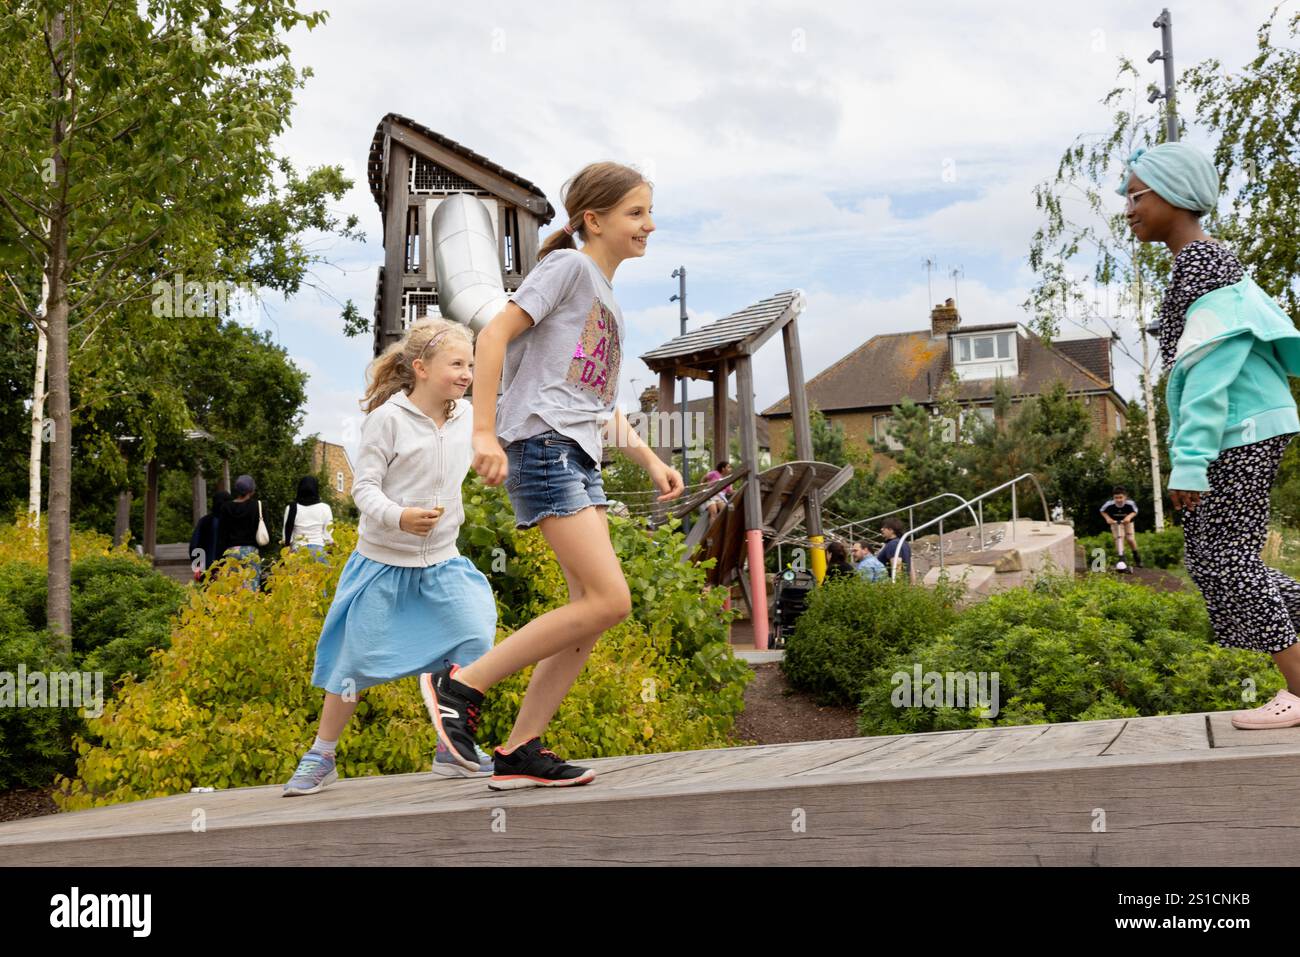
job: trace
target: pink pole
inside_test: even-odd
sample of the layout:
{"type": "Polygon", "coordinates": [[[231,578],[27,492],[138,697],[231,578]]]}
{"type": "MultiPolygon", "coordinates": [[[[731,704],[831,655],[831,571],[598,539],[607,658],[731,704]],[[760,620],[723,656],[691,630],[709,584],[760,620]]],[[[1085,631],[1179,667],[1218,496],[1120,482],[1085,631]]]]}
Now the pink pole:
{"type": "Polygon", "coordinates": [[[746,531],[750,577],[754,608],[753,630],[756,650],[764,650],[768,648],[769,627],[767,611],[768,606],[764,568],[764,556],[761,529],[751,529],[746,531]]]}

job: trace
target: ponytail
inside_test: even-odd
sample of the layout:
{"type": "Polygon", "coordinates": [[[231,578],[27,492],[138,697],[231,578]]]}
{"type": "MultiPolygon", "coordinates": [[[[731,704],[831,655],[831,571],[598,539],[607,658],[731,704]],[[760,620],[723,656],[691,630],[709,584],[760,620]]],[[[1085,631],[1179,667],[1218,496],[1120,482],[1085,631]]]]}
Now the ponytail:
{"type": "Polygon", "coordinates": [[[653,186],[640,171],[630,166],[610,161],[590,163],[562,186],[562,204],[568,214],[568,219],[559,229],[549,235],[539,249],[538,262],[557,249],[576,249],[575,235],[582,234],[583,242],[587,242],[585,216],[588,211],[598,214],[605,214],[616,208],[630,191],[641,185],[653,186]]]}

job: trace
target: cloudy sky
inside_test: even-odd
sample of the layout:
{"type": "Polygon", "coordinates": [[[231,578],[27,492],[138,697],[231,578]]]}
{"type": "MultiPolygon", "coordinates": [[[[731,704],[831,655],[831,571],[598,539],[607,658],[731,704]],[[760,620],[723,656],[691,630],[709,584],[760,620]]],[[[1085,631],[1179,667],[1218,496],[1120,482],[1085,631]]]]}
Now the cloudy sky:
{"type": "MultiPolygon", "coordinates": [[[[1160,64],[1144,64],[1160,37],[1151,24],[1161,6],[1116,2],[1051,6],[1030,2],[906,4],[833,2],[554,2],[543,4],[482,0],[473,4],[403,0],[331,0],[327,25],[291,36],[296,65],[313,69],[281,146],[301,167],[340,163],[356,182],[341,211],[359,214],[366,243],[335,242],[316,277],[329,296],[306,291],[290,302],[270,302],[259,321],[310,376],[304,433],[353,446],[360,420],[358,404],[371,337],[344,338],[337,300],[353,299],[368,317],[383,249],[379,215],[365,182],[366,155],[376,124],[388,111],[408,115],[538,184],[559,211],[561,183],[590,160],[611,159],[640,165],[654,181],[656,231],[643,258],[622,265],[614,286],[628,324],[619,402],[628,411],[653,377],[637,356],[679,333],[674,267],[686,265],[691,329],[781,290],[799,286],[809,299],[800,324],[806,376],[811,377],[875,334],[925,327],[930,304],[955,293],[965,323],[1027,320],[1021,307],[1032,281],[1026,254],[1039,219],[1031,189],[1054,172],[1062,153],[1077,135],[1108,130],[1110,116],[1099,100],[1115,85],[1119,56],[1134,58],[1150,80],[1160,81],[1160,64]],[[938,263],[927,290],[926,258],[938,263]]],[[[1247,61],[1273,0],[1218,1],[1174,8],[1175,63],[1181,69],[1212,56],[1235,68],[1247,61]]],[[[779,339],[756,357],[757,403],[762,409],[786,394],[779,339]]],[[[1119,389],[1126,398],[1136,394],[1136,365],[1115,349],[1119,389]]]]}

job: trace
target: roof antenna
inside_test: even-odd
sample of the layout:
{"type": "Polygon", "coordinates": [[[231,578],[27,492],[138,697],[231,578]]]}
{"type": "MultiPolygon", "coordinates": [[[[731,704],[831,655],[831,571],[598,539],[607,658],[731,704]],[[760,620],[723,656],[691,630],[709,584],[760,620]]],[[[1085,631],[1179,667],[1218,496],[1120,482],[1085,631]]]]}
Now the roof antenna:
{"type": "Polygon", "coordinates": [[[927,309],[934,305],[931,280],[931,272],[938,267],[937,262],[931,257],[927,257],[922,264],[927,273],[927,288],[928,294],[927,309]]]}
{"type": "Polygon", "coordinates": [[[964,278],[964,272],[963,267],[959,265],[953,268],[949,274],[953,279],[954,283],[954,306],[959,308],[958,295],[958,278],[964,278]]]}

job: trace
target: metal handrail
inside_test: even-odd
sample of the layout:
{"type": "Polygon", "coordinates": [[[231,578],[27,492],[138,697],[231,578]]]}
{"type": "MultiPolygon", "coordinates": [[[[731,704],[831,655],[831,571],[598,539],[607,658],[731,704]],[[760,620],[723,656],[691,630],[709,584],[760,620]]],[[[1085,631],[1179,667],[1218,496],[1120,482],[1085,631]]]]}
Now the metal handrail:
{"type": "MultiPolygon", "coordinates": [[[[868,525],[876,521],[907,510],[909,529],[914,525],[914,510],[941,498],[952,497],[965,504],[974,519],[983,542],[983,531],[982,512],[977,514],[970,506],[966,499],[957,493],[943,492],[918,502],[863,519],[834,526],[824,529],[828,533],[840,533],[845,529],[852,530],[855,526],[868,525]]],[[[820,547],[819,543],[813,543],[805,538],[798,539],[787,536],[775,540],[777,551],[778,568],[782,567],[780,549],[781,544],[796,544],[800,546],[806,544],[812,547],[820,547]]],[[[858,533],[850,531],[850,540],[858,540],[858,533]]]]}
{"type": "Polygon", "coordinates": [[[854,526],[870,524],[903,511],[908,511],[908,524],[910,532],[914,524],[913,510],[931,502],[946,497],[954,497],[964,504],[970,511],[981,533],[982,542],[982,515],[977,515],[970,507],[975,500],[968,501],[962,496],[956,493],[948,492],[943,492],[919,502],[897,508],[890,511],[835,527],[832,531],[838,531],[844,528],[852,529],[854,526]]]}
{"type": "MultiPolygon", "coordinates": [[[[1011,540],[1015,541],[1016,523],[1018,519],[1018,510],[1016,485],[1027,478],[1033,482],[1038,492],[1043,509],[1045,522],[1052,524],[1050,513],[1040,484],[1033,472],[1027,472],[980,494],[965,504],[968,509],[972,504],[979,503],[980,549],[985,549],[982,524],[982,500],[1010,486],[1012,499],[1011,540]]],[[[957,507],[921,525],[910,529],[899,538],[899,543],[891,559],[891,582],[897,579],[897,568],[901,560],[901,550],[909,537],[914,538],[916,533],[938,522],[939,528],[939,538],[938,547],[940,569],[944,569],[943,526],[944,519],[961,511],[961,507],[957,507]]],[[[909,563],[909,581],[915,582],[915,563],[909,563]]]]}

